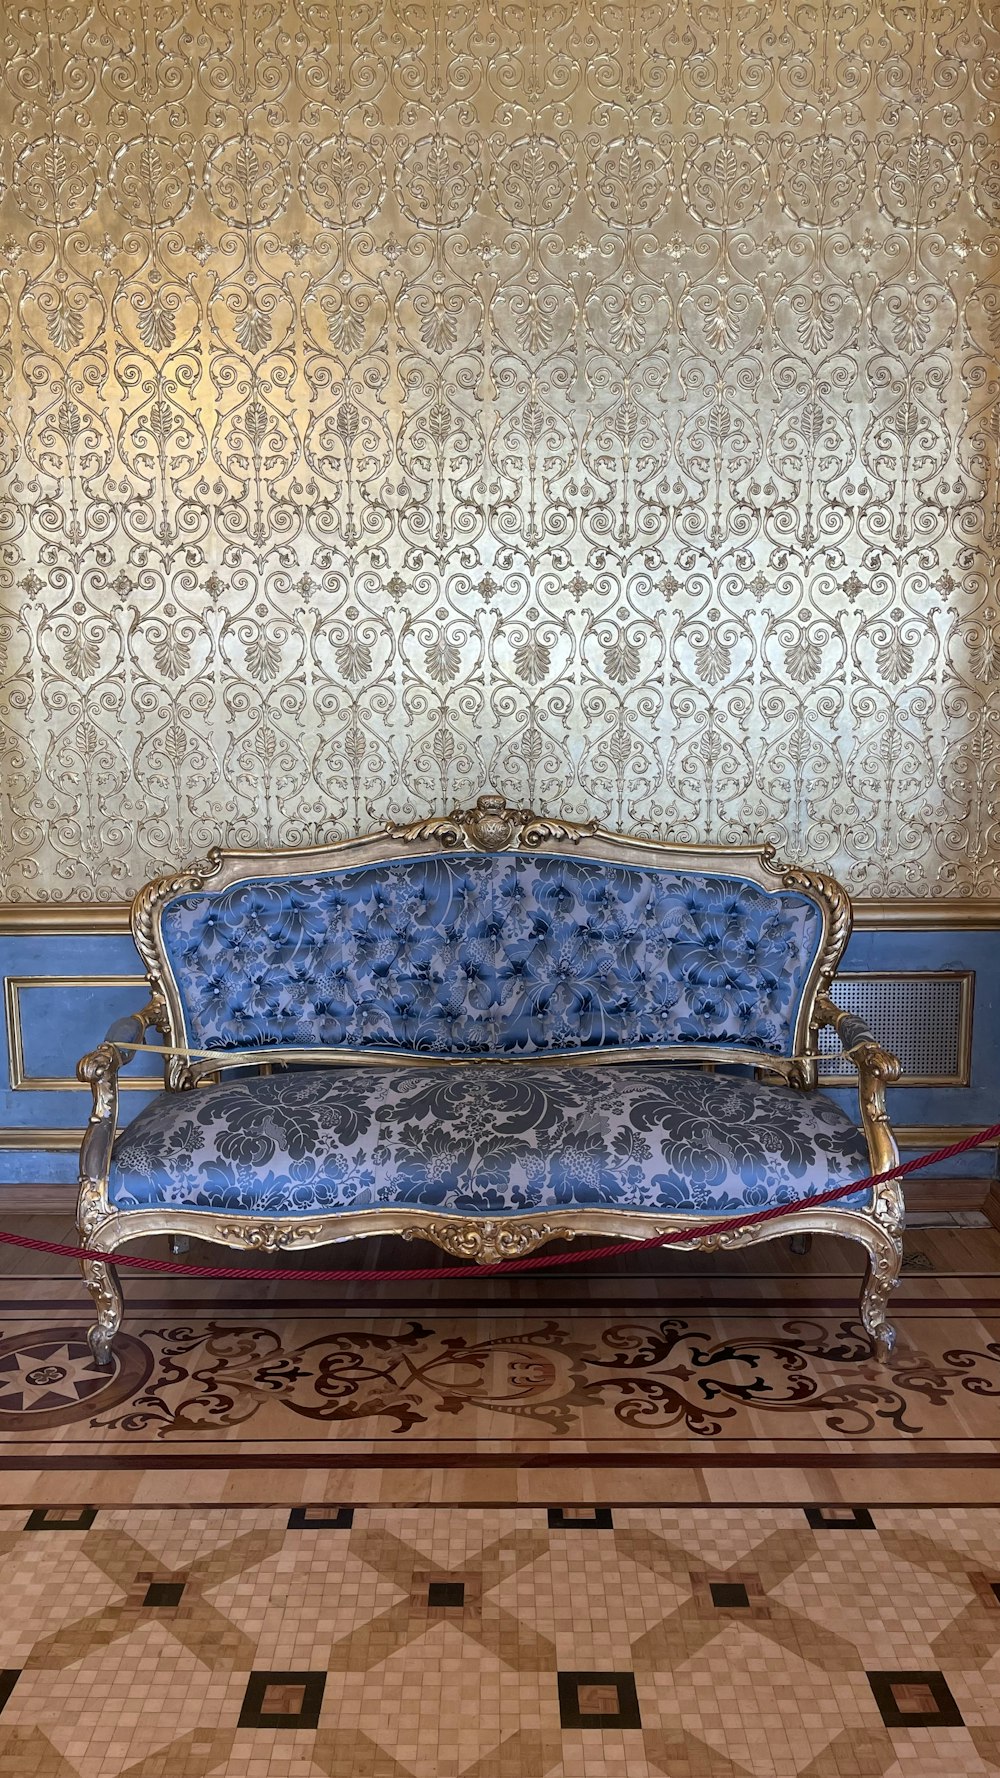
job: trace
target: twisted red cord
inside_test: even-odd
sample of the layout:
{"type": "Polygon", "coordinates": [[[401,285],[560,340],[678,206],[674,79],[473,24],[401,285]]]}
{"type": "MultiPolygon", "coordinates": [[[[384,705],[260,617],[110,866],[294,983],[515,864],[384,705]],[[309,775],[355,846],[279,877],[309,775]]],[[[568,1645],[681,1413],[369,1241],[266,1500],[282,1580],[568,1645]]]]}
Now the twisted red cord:
{"type": "MultiPolygon", "coordinates": [[[[671,1231],[636,1241],[617,1242],[601,1248],[578,1249],[553,1255],[543,1254],[512,1260],[417,1269],[297,1269],[286,1274],[298,1281],[330,1283],[426,1281],[470,1277],[470,1271],[479,1277],[546,1269],[577,1263],[592,1262],[709,1237],[791,1215],[804,1208],[816,1208],[941,1162],[1000,1138],[1000,1122],[955,1143],[899,1164],[885,1171],[787,1204],[768,1207],[739,1218],[730,1217],[696,1227],[671,1231]]],[[[110,1262],[150,1272],[206,1279],[272,1282],[280,1274],[275,1268],[205,1267],[118,1253],[107,1253],[0,1231],[0,1243],[63,1257],[110,1262]]]]}

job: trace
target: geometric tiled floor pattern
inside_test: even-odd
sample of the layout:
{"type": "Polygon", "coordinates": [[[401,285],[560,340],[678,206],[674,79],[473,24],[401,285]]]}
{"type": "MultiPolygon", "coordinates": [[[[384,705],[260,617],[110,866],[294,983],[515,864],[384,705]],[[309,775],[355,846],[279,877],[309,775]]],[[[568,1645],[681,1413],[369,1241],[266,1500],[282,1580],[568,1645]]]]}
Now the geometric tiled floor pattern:
{"type": "Polygon", "coordinates": [[[990,1507],[343,1507],[334,1501],[310,1507],[49,1508],[0,1511],[0,1773],[6,1778],[534,1778],[977,1778],[1000,1773],[1000,1510],[990,1507]]]}

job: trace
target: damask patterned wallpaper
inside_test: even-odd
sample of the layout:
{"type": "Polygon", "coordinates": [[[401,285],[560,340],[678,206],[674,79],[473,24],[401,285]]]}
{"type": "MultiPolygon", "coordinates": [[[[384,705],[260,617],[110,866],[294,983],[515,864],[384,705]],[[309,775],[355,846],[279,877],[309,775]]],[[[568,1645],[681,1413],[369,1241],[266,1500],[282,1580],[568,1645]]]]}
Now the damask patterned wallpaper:
{"type": "Polygon", "coordinates": [[[1,24],[0,409],[3,503],[2,894],[11,899],[115,898],[213,841],[304,840],[454,805],[491,785],[526,803],[662,834],[730,839],[766,830],[787,854],[834,868],[858,893],[956,896],[997,892],[999,626],[990,575],[1000,531],[997,234],[1000,217],[1000,18],[989,1],[526,0],[260,0],[58,0],[7,7],[1,24]]]}

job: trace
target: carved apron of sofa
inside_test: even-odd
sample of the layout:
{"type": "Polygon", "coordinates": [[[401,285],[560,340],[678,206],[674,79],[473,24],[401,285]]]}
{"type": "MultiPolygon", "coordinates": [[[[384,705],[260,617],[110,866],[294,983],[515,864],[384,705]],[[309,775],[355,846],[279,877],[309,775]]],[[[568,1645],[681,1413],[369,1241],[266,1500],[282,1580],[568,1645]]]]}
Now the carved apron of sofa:
{"type": "MultiPolygon", "coordinates": [[[[101,1254],[149,1233],[195,1234],[221,1244],[271,1251],[388,1233],[431,1240],[452,1254],[481,1261],[518,1256],[552,1240],[684,1230],[687,1246],[724,1246],[821,1230],[857,1239],[869,1253],[860,1315],[883,1360],[893,1345],[885,1307],[901,1265],[902,1195],[895,1184],[744,1229],[747,1211],[791,1203],[891,1166],[897,1157],[883,1096],[899,1067],[860,1023],[835,1007],[827,992],[850,931],[850,902],[837,884],[816,872],[779,867],[769,848],[692,849],[538,817],[483,796],[475,809],[325,847],[283,853],[215,851],[203,863],[148,885],[133,904],[133,933],[150,978],[151,1000],[79,1064],[95,1100],[81,1155],[80,1235],[101,1254]],[[166,1090],[119,1131],[117,1073],[151,1029],[163,1040],[166,1090]],[[817,1030],[831,1022],[858,1069],[861,1127],[816,1087],[817,1030]],[[703,1240],[698,1226],[732,1218],[726,1234],[703,1240]]],[[[107,1364],[124,1306],[113,1260],[93,1259],[83,1268],[98,1311],[90,1342],[98,1361],[107,1364]]]]}

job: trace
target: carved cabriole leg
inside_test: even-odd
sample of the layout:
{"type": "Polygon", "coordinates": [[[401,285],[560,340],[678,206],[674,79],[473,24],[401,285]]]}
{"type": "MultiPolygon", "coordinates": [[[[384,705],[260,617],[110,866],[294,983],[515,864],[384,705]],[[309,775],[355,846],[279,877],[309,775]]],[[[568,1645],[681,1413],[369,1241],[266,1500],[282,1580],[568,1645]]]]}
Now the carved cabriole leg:
{"type": "MultiPolygon", "coordinates": [[[[823,991],[816,1003],[818,1025],[832,1024],[858,1071],[859,1105],[873,1174],[878,1175],[897,1166],[899,1156],[886,1105],[886,1089],[900,1078],[900,1060],[879,1046],[862,1022],[839,1009],[823,991]]],[[[895,1332],[885,1318],[887,1298],[898,1281],[902,1262],[902,1234],[904,1223],[904,1200],[898,1181],[891,1181],[877,1189],[870,1213],[865,1217],[865,1233],[858,1236],[870,1251],[868,1273],[861,1299],[861,1316],[880,1362],[887,1362],[895,1340],[895,1332]]]]}
{"type": "MultiPolygon", "coordinates": [[[[98,1231],[108,1223],[107,1183],[118,1117],[118,1076],[122,1054],[116,1042],[106,1040],[98,1049],[81,1059],[76,1071],[79,1079],[92,1087],[93,1109],[82,1141],[77,1223],[80,1245],[85,1248],[103,1250],[112,1243],[101,1240],[98,1231]]],[[[84,1279],[93,1299],[98,1320],[87,1336],[96,1363],[108,1367],[112,1361],[112,1341],[122,1319],[123,1299],[113,1265],[103,1260],[81,1261],[84,1279]]],[[[146,1010],[129,1023],[139,1031],[130,1030],[130,1035],[142,1037],[146,1010]]]]}
{"type": "Polygon", "coordinates": [[[888,1362],[896,1341],[896,1331],[885,1315],[890,1291],[897,1285],[902,1256],[902,1242],[898,1240],[881,1251],[874,1247],[869,1256],[867,1275],[861,1298],[860,1310],[863,1323],[873,1341],[876,1359],[883,1364],[888,1362]]]}
{"type": "Polygon", "coordinates": [[[120,1328],[124,1306],[122,1293],[116,1270],[110,1261],[83,1261],[82,1266],[85,1282],[94,1302],[97,1318],[95,1325],[88,1331],[88,1341],[96,1363],[107,1368],[113,1363],[112,1349],[114,1337],[120,1328]]]}
{"type": "Polygon", "coordinates": [[[861,1294],[860,1311],[863,1324],[873,1341],[876,1357],[880,1363],[887,1363],[894,1347],[896,1336],[895,1330],[886,1318],[888,1299],[899,1280],[903,1254],[903,1199],[895,1185],[883,1189],[879,1196],[879,1220],[875,1225],[868,1224],[864,1239],[869,1252],[867,1275],[861,1294]]]}

